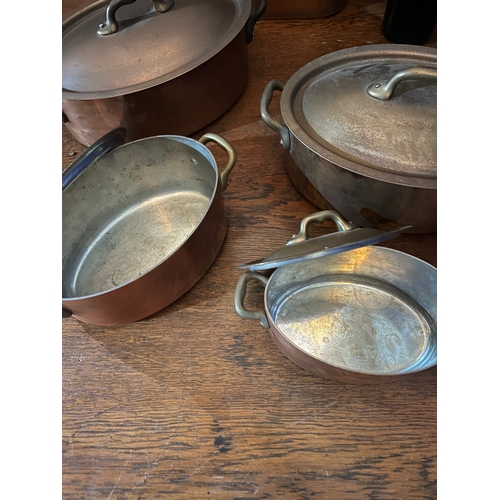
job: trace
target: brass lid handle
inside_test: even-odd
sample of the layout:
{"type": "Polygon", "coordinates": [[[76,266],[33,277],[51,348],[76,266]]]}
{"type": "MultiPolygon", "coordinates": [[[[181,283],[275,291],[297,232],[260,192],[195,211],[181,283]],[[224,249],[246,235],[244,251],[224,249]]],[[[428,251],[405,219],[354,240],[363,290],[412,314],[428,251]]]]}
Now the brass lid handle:
{"type": "MultiPolygon", "coordinates": [[[[120,29],[116,17],[116,11],[121,7],[125,5],[134,3],[137,0],[111,0],[106,10],[106,19],[104,23],[100,24],[97,33],[100,36],[106,36],[115,33],[120,29]]],[[[175,0],[152,0],[156,11],[160,13],[166,12],[172,8],[175,4],[175,0]]]]}
{"type": "Polygon", "coordinates": [[[413,67],[401,71],[395,74],[391,79],[384,83],[378,82],[370,85],[367,90],[368,94],[374,98],[380,100],[389,100],[391,97],[397,85],[402,82],[408,80],[430,81],[437,82],[437,69],[424,67],[413,67]]]}

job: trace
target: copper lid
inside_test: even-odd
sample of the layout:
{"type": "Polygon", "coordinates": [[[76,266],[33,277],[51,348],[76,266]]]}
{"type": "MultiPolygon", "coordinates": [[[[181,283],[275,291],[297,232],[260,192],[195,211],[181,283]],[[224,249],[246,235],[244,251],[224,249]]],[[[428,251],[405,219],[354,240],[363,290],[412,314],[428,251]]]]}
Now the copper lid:
{"type": "Polygon", "coordinates": [[[308,147],[322,157],[351,171],[372,178],[402,185],[435,188],[437,181],[437,65],[436,49],[403,45],[374,45],[341,50],[321,57],[309,63],[292,76],[285,86],[281,98],[283,119],[293,134],[308,147]],[[391,96],[385,100],[372,96],[371,90],[375,87],[379,88],[397,78],[391,96]]]}
{"type": "Polygon", "coordinates": [[[111,0],[93,0],[63,20],[62,57],[62,76],[63,98],[93,99],[126,94],[154,86],[180,76],[205,62],[227,46],[243,28],[248,18],[252,4],[251,0],[160,0],[154,3],[150,0],[138,0],[133,3],[120,5],[115,14],[117,28],[115,32],[106,33],[106,10],[111,0]],[[156,4],[166,5],[164,13],[156,9],[156,4]]]}

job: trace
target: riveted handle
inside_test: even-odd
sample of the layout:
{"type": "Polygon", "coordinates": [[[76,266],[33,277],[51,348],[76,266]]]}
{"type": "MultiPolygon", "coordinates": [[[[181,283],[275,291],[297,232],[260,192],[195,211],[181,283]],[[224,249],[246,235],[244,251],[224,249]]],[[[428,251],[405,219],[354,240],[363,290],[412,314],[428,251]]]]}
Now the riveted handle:
{"type": "Polygon", "coordinates": [[[269,105],[273,97],[273,92],[277,90],[283,91],[285,84],[283,81],[274,79],[266,85],[261,98],[260,107],[260,113],[263,120],[269,127],[280,135],[281,139],[281,143],[285,149],[289,151],[291,146],[289,127],[281,124],[272,117],[269,111],[269,105]]]}
{"type": "Polygon", "coordinates": [[[313,222],[321,222],[325,220],[330,220],[335,221],[338,231],[347,231],[358,228],[358,226],[346,220],[337,212],[333,210],[327,210],[325,211],[317,212],[303,218],[300,225],[299,233],[287,242],[286,245],[290,245],[304,241],[308,239],[308,231],[309,225],[313,222]]]}
{"type": "Polygon", "coordinates": [[[245,308],[244,301],[246,295],[248,282],[254,279],[260,281],[265,285],[268,283],[268,278],[256,272],[249,271],[240,276],[236,289],[234,300],[234,305],[237,313],[244,319],[258,319],[261,325],[269,329],[270,327],[265,311],[251,311],[245,308]]]}
{"type": "Polygon", "coordinates": [[[205,145],[209,142],[213,142],[220,146],[228,155],[228,161],[225,166],[219,174],[220,184],[222,190],[224,191],[227,187],[230,172],[231,172],[236,162],[237,158],[236,152],[230,143],[220,136],[212,133],[207,133],[202,136],[199,140],[200,143],[205,145]]]}
{"type": "MultiPolygon", "coordinates": [[[[120,8],[125,5],[134,3],[137,0],[111,0],[106,10],[106,19],[104,23],[100,24],[97,33],[100,36],[107,36],[115,33],[119,31],[119,26],[116,17],[116,11],[120,8]]],[[[168,12],[175,4],[175,0],[152,0],[156,11],[160,13],[168,12]]]]}
{"type": "Polygon", "coordinates": [[[374,98],[380,100],[389,100],[398,84],[404,81],[411,80],[426,81],[437,82],[437,69],[425,67],[412,67],[398,72],[386,82],[377,82],[370,85],[367,90],[368,94],[374,98]]]}
{"type": "Polygon", "coordinates": [[[246,42],[249,43],[253,40],[254,30],[255,25],[260,18],[264,13],[267,7],[267,3],[266,0],[261,0],[258,7],[255,12],[250,15],[245,26],[245,30],[246,42]]]}
{"type": "Polygon", "coordinates": [[[126,135],[126,130],[123,128],[118,128],[106,134],[92,145],[76,160],[62,173],[62,190],[64,191],[78,175],[84,171],[89,165],[107,152],[124,143],[126,135]]]}

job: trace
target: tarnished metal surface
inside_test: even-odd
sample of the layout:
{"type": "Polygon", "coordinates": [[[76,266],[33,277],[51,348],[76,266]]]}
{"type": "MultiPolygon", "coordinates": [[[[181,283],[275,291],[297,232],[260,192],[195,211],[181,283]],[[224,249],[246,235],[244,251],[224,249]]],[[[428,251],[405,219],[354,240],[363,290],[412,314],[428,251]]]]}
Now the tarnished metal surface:
{"type": "MultiPolygon", "coordinates": [[[[367,92],[367,88],[375,81],[382,81],[408,67],[408,64],[384,64],[361,61],[346,68],[324,74],[310,83],[301,101],[295,103],[295,116],[300,126],[310,134],[312,138],[325,147],[341,155],[354,159],[365,166],[378,170],[370,175],[390,181],[389,173],[435,179],[437,159],[437,124],[436,85],[427,85],[423,87],[417,82],[406,83],[406,90],[390,100],[382,102],[374,99],[367,92]]],[[[396,91],[402,91],[402,83],[396,91]]]]}
{"type": "Polygon", "coordinates": [[[252,38],[254,26],[266,7],[266,0],[261,0],[251,15],[252,0],[222,0],[215,2],[204,0],[178,0],[168,12],[156,12],[151,0],[138,0],[130,5],[125,5],[115,12],[119,28],[117,32],[104,36],[97,35],[96,30],[105,20],[105,12],[110,0],[90,0],[63,20],[62,57],[62,96],[63,122],[73,136],[81,143],[88,146],[113,129],[121,127],[126,128],[128,141],[161,134],[176,134],[188,136],[212,122],[228,110],[242,94],[248,82],[248,44],[252,38]]]}
{"type": "Polygon", "coordinates": [[[273,274],[267,286],[265,300],[268,317],[279,342],[287,342],[294,346],[299,360],[306,354],[330,366],[369,375],[389,375],[406,373],[428,368],[436,363],[437,312],[436,307],[437,272],[434,267],[409,255],[382,247],[366,247],[336,255],[281,268],[273,274]]]}
{"type": "MultiPolygon", "coordinates": [[[[425,262],[406,254],[388,248],[371,246],[282,267],[276,270],[267,281],[265,292],[265,312],[247,311],[242,307],[236,309],[242,317],[261,318],[261,323],[269,328],[271,336],[284,354],[301,367],[325,377],[349,381],[378,382],[393,380],[398,376],[424,370],[437,364],[437,270],[425,262]]],[[[253,278],[263,280],[257,272],[247,272],[241,279],[240,288],[253,278]]],[[[235,304],[245,295],[241,289],[237,289],[235,304]]]]}
{"type": "Polygon", "coordinates": [[[124,207],[123,212],[118,212],[108,224],[102,227],[89,246],[85,248],[77,248],[77,254],[68,256],[67,265],[74,269],[66,290],[65,297],[81,297],[107,291],[136,279],[156,266],[169,256],[186,240],[202,219],[210,203],[210,197],[204,192],[192,190],[177,190],[156,196],[144,201],[138,201],[133,205],[124,207]]]}
{"type": "Polygon", "coordinates": [[[145,137],[163,134],[189,135],[212,122],[233,105],[245,89],[248,79],[248,50],[243,29],[230,44],[202,65],[175,79],[134,93],[99,99],[82,99],[79,93],[68,94],[62,102],[62,108],[68,120],[65,125],[73,136],[82,144],[89,145],[111,130],[120,127],[126,128],[128,141],[145,137]],[[228,69],[231,68],[231,78],[227,79],[228,69]]]}
{"type": "Polygon", "coordinates": [[[383,101],[373,98],[367,91],[371,85],[390,80],[402,70],[418,67],[437,68],[436,50],[426,47],[391,44],[355,47],[330,53],[311,62],[300,69],[285,84],[278,80],[271,80],[263,92],[261,103],[261,115],[266,124],[280,135],[282,144],[290,153],[296,165],[286,165],[295,187],[308,199],[319,208],[337,209],[344,217],[361,226],[385,229],[410,225],[414,233],[432,233],[437,231],[437,182],[436,85],[432,82],[412,79],[399,82],[390,100],[383,101]],[[280,105],[284,125],[270,115],[268,106],[275,90],[282,90],[280,105]]]}
{"type": "MultiPolygon", "coordinates": [[[[69,309],[75,317],[90,323],[108,325],[123,323],[140,319],[166,306],[185,292],[204,274],[220,249],[226,230],[226,222],[217,167],[214,157],[207,148],[193,139],[173,136],[160,136],[130,143],[110,151],[93,163],[63,191],[63,280],[62,284],[63,308],[69,309]]],[[[231,149],[228,162],[223,171],[226,179],[236,160],[235,152],[231,149]]],[[[207,133],[204,142],[217,140],[219,145],[227,142],[207,133]]]]}
{"type": "MultiPolygon", "coordinates": [[[[437,189],[429,189],[399,185],[378,180],[346,170],[343,166],[330,162],[307,147],[292,135],[292,144],[290,154],[293,160],[287,163],[287,169],[294,184],[307,198],[309,182],[331,206],[319,208],[334,208],[348,219],[363,227],[373,227],[385,230],[395,227],[411,225],[414,232],[437,232],[437,189]],[[300,180],[306,178],[305,184],[300,180]]],[[[310,201],[317,205],[317,199],[311,197],[310,201]]]]}
{"type": "Polygon", "coordinates": [[[263,259],[250,262],[240,266],[239,269],[260,270],[273,269],[294,263],[343,252],[364,246],[373,245],[400,236],[403,231],[410,226],[403,227],[390,231],[382,231],[370,228],[361,228],[345,220],[336,212],[332,209],[312,214],[302,220],[299,233],[292,238],[282,247],[263,259]],[[308,227],[311,222],[320,222],[327,219],[335,220],[337,227],[337,232],[332,233],[309,239],[308,234],[308,227]]]}
{"type": "Polygon", "coordinates": [[[389,80],[400,71],[419,65],[432,68],[437,66],[435,49],[420,47],[375,45],[342,50],[325,55],[306,65],[291,77],[284,88],[281,98],[281,108],[284,120],[293,135],[324,158],[342,165],[348,170],[379,180],[407,186],[431,188],[436,188],[437,164],[436,160],[437,110],[437,84],[415,80],[408,80],[399,84],[390,100],[379,101],[368,94],[367,89],[374,83],[389,80]]]}
{"type": "Polygon", "coordinates": [[[251,2],[244,0],[220,0],[216,2],[193,0],[180,0],[168,12],[156,12],[150,0],[138,0],[132,4],[124,6],[117,11],[117,19],[122,28],[107,36],[97,36],[96,31],[106,18],[105,12],[110,0],[98,0],[86,9],[66,19],[63,24],[62,69],[63,98],[72,98],[71,92],[79,93],[78,98],[95,98],[110,97],[144,89],[173,79],[204,63],[230,43],[243,28],[250,14],[251,2]]]}
{"type": "Polygon", "coordinates": [[[322,209],[334,209],[359,226],[386,230],[402,226],[413,226],[408,232],[419,233],[436,233],[437,227],[436,85],[422,80],[405,80],[398,84],[392,97],[386,101],[377,100],[367,92],[370,85],[391,80],[402,68],[429,67],[432,74],[437,65],[435,48],[392,44],[357,47],[333,52],[310,62],[294,74],[287,83],[277,80],[270,81],[262,94],[260,110],[263,121],[280,136],[283,147],[290,152],[292,161],[287,161],[287,169],[294,186],[312,203],[322,209]],[[284,126],[269,113],[269,104],[275,91],[282,91],[280,105],[284,126]]]}
{"type": "Polygon", "coordinates": [[[90,147],[75,161],[63,172],[62,183],[62,190],[64,191],[88,166],[88,165],[107,152],[123,144],[126,138],[126,130],[122,128],[118,128],[105,135],[90,147]]]}
{"type": "Polygon", "coordinates": [[[385,374],[402,373],[410,368],[418,368],[414,362],[421,358],[428,345],[430,337],[434,333],[433,322],[421,307],[395,287],[388,287],[385,283],[375,279],[360,279],[343,275],[328,275],[315,282],[305,284],[299,289],[287,293],[276,309],[274,320],[277,329],[291,342],[300,349],[330,364],[352,371],[374,374],[385,374]]]}

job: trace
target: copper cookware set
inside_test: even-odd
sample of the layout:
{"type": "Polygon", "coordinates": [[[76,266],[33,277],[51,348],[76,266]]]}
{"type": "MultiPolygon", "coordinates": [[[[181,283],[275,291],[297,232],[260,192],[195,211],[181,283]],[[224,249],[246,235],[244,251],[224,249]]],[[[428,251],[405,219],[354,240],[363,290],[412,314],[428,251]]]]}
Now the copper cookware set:
{"type": "MultiPolygon", "coordinates": [[[[190,289],[210,267],[223,243],[227,225],[223,194],[237,154],[225,138],[207,133],[197,141],[188,137],[226,112],[242,94],[248,81],[247,44],[251,42],[255,25],[266,9],[266,0],[90,0],[63,20],[63,121],[76,139],[90,148],[63,173],[62,188],[63,257],[62,298],[63,317],[71,316],[86,323],[108,326],[138,321],[166,307],[190,289]],[[212,142],[224,150],[228,161],[220,167],[205,144],[212,142]]],[[[327,209],[303,220],[298,235],[269,257],[240,266],[245,269],[235,291],[235,310],[241,317],[260,319],[282,352],[301,367],[328,378],[368,382],[389,380],[436,365],[436,268],[411,256],[372,245],[407,232],[436,232],[436,56],[434,48],[382,45],[341,50],[320,58],[300,69],[287,83],[272,79],[264,90],[261,102],[261,118],[276,132],[289,155],[288,173],[298,190],[318,207],[327,209]],[[247,283],[254,278],[265,284],[265,311],[247,311],[243,305],[247,283]],[[309,239],[307,225],[330,218],[337,223],[338,232],[309,239]],[[281,124],[267,110],[275,91],[281,91],[281,124]]]]}

